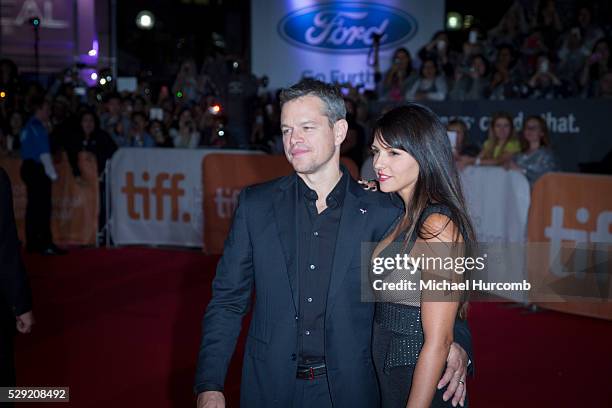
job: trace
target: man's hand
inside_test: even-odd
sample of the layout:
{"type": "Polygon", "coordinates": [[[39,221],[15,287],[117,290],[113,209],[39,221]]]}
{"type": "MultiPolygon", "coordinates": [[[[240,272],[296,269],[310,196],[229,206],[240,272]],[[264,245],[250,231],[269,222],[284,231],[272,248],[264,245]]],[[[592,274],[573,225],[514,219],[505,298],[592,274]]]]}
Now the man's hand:
{"type": "Polygon", "coordinates": [[[206,391],[199,394],[197,400],[197,408],[225,408],[225,399],[223,393],[218,391],[206,391]]]}
{"type": "Polygon", "coordinates": [[[16,327],[19,332],[23,334],[27,334],[30,333],[35,322],[35,320],[32,311],[30,311],[16,317],[16,327]]]}
{"type": "Polygon", "coordinates": [[[444,401],[449,400],[452,396],[452,405],[456,407],[458,403],[463,407],[465,402],[466,392],[467,391],[465,382],[466,380],[468,357],[464,349],[456,343],[452,343],[447,360],[447,368],[438,384],[438,389],[442,388],[448,384],[448,387],[443,396],[444,401]]]}

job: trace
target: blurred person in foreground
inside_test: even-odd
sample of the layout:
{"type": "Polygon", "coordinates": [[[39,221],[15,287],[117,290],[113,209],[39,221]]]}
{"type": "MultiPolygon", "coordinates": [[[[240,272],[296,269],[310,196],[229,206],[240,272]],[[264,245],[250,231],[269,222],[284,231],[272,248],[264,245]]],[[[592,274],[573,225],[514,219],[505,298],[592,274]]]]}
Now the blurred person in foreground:
{"type": "Polygon", "coordinates": [[[523,129],[520,135],[521,152],[515,155],[503,164],[506,169],[518,171],[525,175],[531,186],[543,175],[548,172],[557,171],[560,169],[558,163],[554,154],[550,147],[550,140],[548,128],[545,120],[541,117],[536,115],[527,117],[524,123],[523,129]]]}
{"type": "Polygon", "coordinates": [[[474,158],[467,155],[462,155],[457,163],[458,168],[462,169],[466,166],[471,165],[498,166],[502,165],[516,153],[520,152],[521,146],[517,136],[516,136],[513,123],[513,118],[509,113],[503,112],[499,112],[492,115],[488,133],[488,138],[484,144],[482,150],[478,156],[474,158]]]}
{"type": "Polygon", "coordinates": [[[26,186],[27,196],[27,201],[25,218],[26,230],[26,247],[29,252],[39,252],[45,255],[62,255],[67,252],[59,248],[53,243],[51,231],[52,195],[52,185],[58,178],[53,162],[51,154],[49,136],[46,126],[49,120],[50,106],[42,97],[32,98],[33,115],[26,124],[21,134],[21,154],[22,162],[20,171],[21,177],[26,186]]]}
{"type": "MultiPolygon", "coordinates": [[[[31,332],[34,321],[30,285],[21,257],[21,250],[14,216],[11,183],[5,170],[0,167],[0,363],[0,387],[15,387],[16,381],[13,342],[13,338],[16,332],[24,334],[31,332]]],[[[11,403],[0,403],[0,407],[12,407],[11,403]]]]}
{"type": "MultiPolygon", "coordinates": [[[[213,283],[213,294],[205,312],[195,385],[199,408],[226,407],[223,392],[226,375],[242,325],[242,320],[252,305],[253,312],[244,356],[241,386],[241,407],[332,407],[377,408],[381,402],[371,354],[371,338],[375,303],[361,300],[360,242],[378,242],[403,209],[388,196],[364,190],[340,164],[340,148],[348,129],[345,103],[338,88],[312,79],[304,79],[281,93],[281,128],[285,153],[295,172],[279,179],[242,189],[231,228],[213,283]]],[[[449,386],[444,394],[458,404],[465,390],[459,385],[466,372],[471,339],[467,325],[458,324],[455,331],[457,343],[449,347],[447,371],[437,387],[449,386]]]]}

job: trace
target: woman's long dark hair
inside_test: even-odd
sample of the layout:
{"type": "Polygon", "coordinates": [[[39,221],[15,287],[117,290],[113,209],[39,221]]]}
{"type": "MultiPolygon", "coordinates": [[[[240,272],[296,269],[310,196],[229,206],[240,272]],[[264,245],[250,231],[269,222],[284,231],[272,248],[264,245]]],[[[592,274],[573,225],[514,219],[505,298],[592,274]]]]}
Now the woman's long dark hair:
{"type": "MultiPolygon", "coordinates": [[[[467,209],[457,169],[455,164],[449,139],[445,127],[434,112],[422,105],[411,103],[391,110],[379,119],[374,126],[374,135],[383,145],[409,153],[418,162],[419,172],[412,197],[405,209],[405,221],[402,230],[398,232],[404,235],[406,244],[413,234],[422,213],[430,203],[436,203],[447,207],[450,211],[452,220],[456,225],[455,242],[462,236],[466,250],[466,256],[470,256],[472,247],[476,242],[475,233],[467,209]]],[[[459,317],[465,318],[467,303],[464,297],[459,306],[459,317]]],[[[416,232],[421,239],[432,239],[432,233],[422,229],[416,232]]]]}

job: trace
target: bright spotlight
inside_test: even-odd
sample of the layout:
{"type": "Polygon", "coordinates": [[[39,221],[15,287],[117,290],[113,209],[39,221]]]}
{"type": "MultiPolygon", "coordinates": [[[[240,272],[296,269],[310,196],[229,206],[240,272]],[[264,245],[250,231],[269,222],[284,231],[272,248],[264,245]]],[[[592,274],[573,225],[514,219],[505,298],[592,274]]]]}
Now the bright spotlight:
{"type": "Polygon", "coordinates": [[[101,78],[99,82],[101,86],[102,85],[105,85],[107,82],[105,78],[101,78]]]}
{"type": "Polygon", "coordinates": [[[136,24],[138,28],[145,30],[149,30],[153,28],[155,24],[155,18],[153,14],[149,11],[148,10],[144,10],[140,12],[139,12],[136,18],[136,24]]]}
{"type": "Polygon", "coordinates": [[[449,12],[447,15],[447,23],[446,25],[448,30],[455,31],[453,30],[458,30],[462,27],[463,23],[463,19],[462,15],[456,12],[449,12]]]}
{"type": "Polygon", "coordinates": [[[98,75],[96,72],[93,72],[92,74],[91,72],[90,78],[95,81],[96,79],[97,81],[98,75]]]}

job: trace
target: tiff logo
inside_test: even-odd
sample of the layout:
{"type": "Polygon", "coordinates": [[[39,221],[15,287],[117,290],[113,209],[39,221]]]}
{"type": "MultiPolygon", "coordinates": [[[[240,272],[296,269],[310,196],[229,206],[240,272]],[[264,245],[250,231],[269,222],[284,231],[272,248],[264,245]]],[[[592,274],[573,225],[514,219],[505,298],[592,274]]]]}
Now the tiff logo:
{"type": "MultiPolygon", "coordinates": [[[[592,260],[597,264],[601,265],[607,263],[607,249],[612,241],[612,235],[609,230],[610,224],[612,224],[612,211],[603,211],[597,216],[596,227],[594,231],[589,231],[585,229],[573,229],[564,227],[564,208],[560,206],[553,206],[552,210],[551,225],[545,228],[545,236],[550,239],[550,250],[549,254],[551,273],[561,277],[566,276],[570,274],[561,261],[561,255],[562,241],[572,241],[576,243],[576,248],[585,247],[589,244],[595,244],[603,249],[595,251],[597,258],[605,257],[605,259],[598,259],[592,260]]],[[[578,271],[577,276],[582,277],[585,273],[579,273],[588,267],[589,261],[586,256],[593,251],[576,251],[574,254],[574,271],[578,271]]],[[[588,209],[584,208],[579,208],[576,212],[575,216],[577,221],[581,224],[586,224],[589,220],[591,215],[588,209]]]]}
{"type": "MultiPolygon", "coordinates": [[[[168,197],[170,201],[170,219],[175,222],[179,220],[179,198],[185,196],[185,190],[180,187],[180,182],[185,179],[184,174],[178,174],[160,173],[155,176],[154,188],[149,188],[148,185],[136,186],[135,181],[135,177],[133,172],[127,172],[125,176],[125,185],[121,190],[127,197],[127,207],[128,215],[131,219],[138,220],[142,219],[147,220],[151,220],[151,196],[153,196],[155,203],[155,219],[159,221],[163,220],[164,216],[164,198],[168,197]],[[136,197],[140,197],[142,202],[142,215],[136,208],[136,197]],[[167,181],[171,181],[169,187],[165,185],[167,181]]],[[[186,212],[182,214],[182,221],[186,223],[190,222],[191,218],[190,214],[186,212]]],[[[142,180],[148,184],[150,176],[147,171],[142,174],[142,180]]]]}
{"type": "Polygon", "coordinates": [[[214,203],[215,201],[217,216],[220,218],[231,218],[233,214],[236,207],[240,190],[231,189],[227,188],[217,188],[215,192],[214,203]]]}

